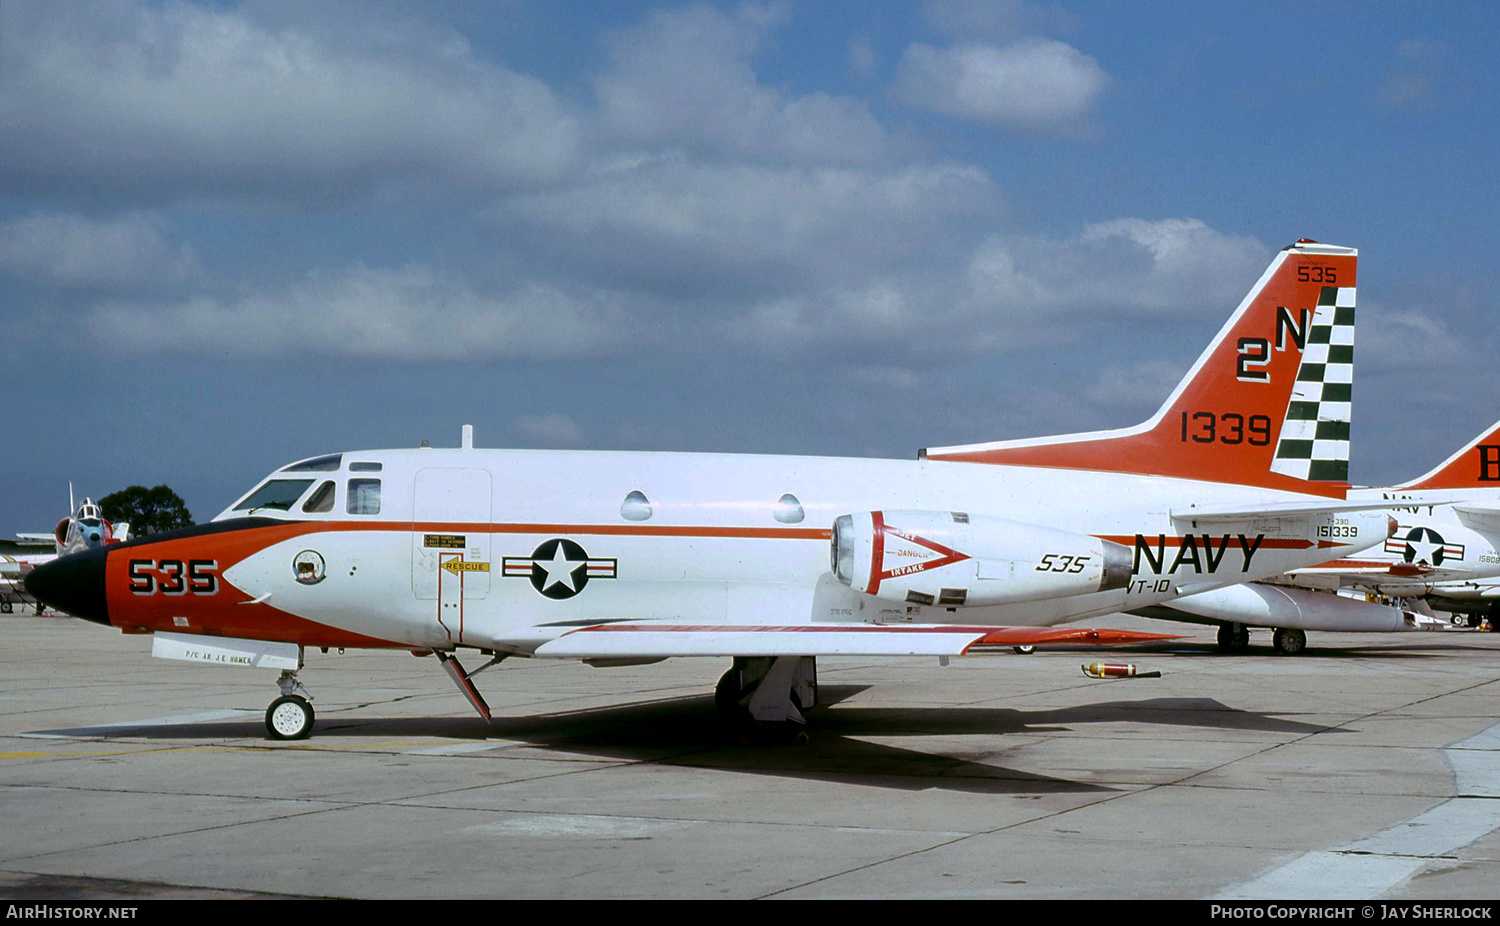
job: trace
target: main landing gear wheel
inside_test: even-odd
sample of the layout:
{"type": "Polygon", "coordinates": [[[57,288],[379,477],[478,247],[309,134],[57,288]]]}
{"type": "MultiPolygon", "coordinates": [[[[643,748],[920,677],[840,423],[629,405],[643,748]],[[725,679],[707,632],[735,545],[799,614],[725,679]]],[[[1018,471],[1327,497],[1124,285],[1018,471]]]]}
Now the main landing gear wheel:
{"type": "Polygon", "coordinates": [[[1034,653],[1036,648],[1034,644],[1024,644],[1013,646],[1013,650],[1016,654],[1027,655],[1034,653]]]}
{"type": "Polygon", "coordinates": [[[740,702],[748,692],[741,688],[738,667],[731,667],[719,680],[715,689],[715,707],[721,719],[732,723],[747,722],[751,719],[748,710],[740,702]]]}
{"type": "Polygon", "coordinates": [[[808,743],[802,712],[816,704],[816,675],[813,657],[736,657],[733,665],[720,679],[715,688],[715,706],[722,722],[744,745],[789,742],[808,743]]]}
{"type": "Polygon", "coordinates": [[[1217,646],[1220,651],[1227,652],[1246,649],[1249,645],[1249,629],[1240,623],[1224,623],[1219,626],[1217,637],[1217,646]]]}
{"type": "Polygon", "coordinates": [[[307,699],[295,694],[282,696],[273,701],[267,710],[265,717],[266,728],[272,739],[283,740],[303,739],[309,735],[313,726],[315,717],[313,709],[307,699]]]}
{"type": "Polygon", "coordinates": [[[1279,628],[1273,634],[1273,649],[1279,655],[1296,655],[1302,652],[1306,647],[1306,636],[1304,631],[1294,628],[1279,628]]]}
{"type": "Polygon", "coordinates": [[[0,603],[0,613],[9,614],[13,613],[13,606],[9,601],[0,603]]]}

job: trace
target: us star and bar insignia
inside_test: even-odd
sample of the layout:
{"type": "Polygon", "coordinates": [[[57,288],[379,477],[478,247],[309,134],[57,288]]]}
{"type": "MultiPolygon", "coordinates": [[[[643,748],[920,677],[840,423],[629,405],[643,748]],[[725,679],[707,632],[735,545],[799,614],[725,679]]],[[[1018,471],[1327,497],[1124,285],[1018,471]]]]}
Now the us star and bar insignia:
{"type": "Polygon", "coordinates": [[[529,557],[506,556],[501,563],[503,577],[529,578],[534,588],[546,597],[558,600],[570,598],[580,593],[591,579],[613,579],[617,577],[618,559],[590,557],[578,543],[564,538],[554,538],[541,543],[529,557]]]}

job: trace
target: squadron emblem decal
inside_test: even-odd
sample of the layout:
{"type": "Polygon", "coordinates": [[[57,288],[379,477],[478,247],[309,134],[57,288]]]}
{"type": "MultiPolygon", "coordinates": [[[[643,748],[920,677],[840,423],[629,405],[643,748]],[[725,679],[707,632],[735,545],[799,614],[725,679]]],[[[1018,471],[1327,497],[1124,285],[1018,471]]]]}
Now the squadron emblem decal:
{"type": "Polygon", "coordinates": [[[570,598],[580,593],[591,579],[613,579],[617,577],[617,558],[591,558],[578,543],[564,538],[554,538],[541,543],[530,557],[503,557],[503,577],[529,577],[533,587],[544,596],[559,600],[570,598]]]}
{"type": "Polygon", "coordinates": [[[326,575],[326,565],[324,559],[318,552],[311,550],[304,550],[296,555],[292,563],[295,580],[300,584],[309,585],[315,585],[323,581],[326,575]]]}

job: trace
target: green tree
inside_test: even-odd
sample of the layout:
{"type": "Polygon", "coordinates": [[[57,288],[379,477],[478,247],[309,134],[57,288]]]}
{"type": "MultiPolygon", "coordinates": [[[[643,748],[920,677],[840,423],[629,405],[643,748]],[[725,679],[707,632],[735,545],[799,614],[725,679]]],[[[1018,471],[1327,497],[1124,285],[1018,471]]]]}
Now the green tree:
{"type": "Polygon", "coordinates": [[[149,488],[133,485],[104,497],[98,502],[103,515],[113,523],[129,522],[131,536],[138,536],[190,526],[195,522],[180,496],[164,484],[149,488]]]}

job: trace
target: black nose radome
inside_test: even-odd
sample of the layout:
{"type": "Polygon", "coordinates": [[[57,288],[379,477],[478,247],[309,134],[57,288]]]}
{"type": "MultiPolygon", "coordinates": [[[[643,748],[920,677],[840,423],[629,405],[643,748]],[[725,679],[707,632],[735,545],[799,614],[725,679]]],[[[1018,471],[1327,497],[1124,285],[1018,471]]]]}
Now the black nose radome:
{"type": "Polygon", "coordinates": [[[102,624],[109,625],[105,586],[105,564],[108,548],[97,548],[63,556],[38,566],[25,576],[24,583],[27,592],[43,605],[68,614],[102,624]]]}

